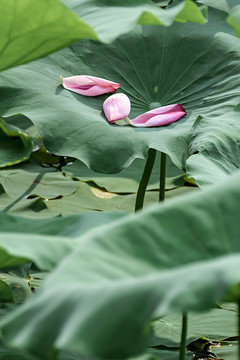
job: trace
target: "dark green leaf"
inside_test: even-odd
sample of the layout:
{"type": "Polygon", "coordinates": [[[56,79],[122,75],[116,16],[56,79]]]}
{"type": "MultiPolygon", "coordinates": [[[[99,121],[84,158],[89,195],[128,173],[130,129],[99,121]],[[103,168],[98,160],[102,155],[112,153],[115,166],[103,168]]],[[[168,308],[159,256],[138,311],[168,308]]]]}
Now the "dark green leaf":
{"type": "Polygon", "coordinates": [[[31,137],[17,128],[11,125],[7,124],[4,120],[0,118],[0,168],[13,165],[19,163],[28,159],[32,151],[33,142],[31,137]]]}

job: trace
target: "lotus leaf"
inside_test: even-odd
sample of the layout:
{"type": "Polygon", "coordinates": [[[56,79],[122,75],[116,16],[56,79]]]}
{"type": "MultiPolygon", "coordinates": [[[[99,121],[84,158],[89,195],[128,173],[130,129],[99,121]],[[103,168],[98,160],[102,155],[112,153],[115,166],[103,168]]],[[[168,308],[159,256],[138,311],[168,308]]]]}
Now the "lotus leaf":
{"type": "Polygon", "coordinates": [[[134,159],[146,157],[146,148],[154,148],[169,154],[173,162],[181,169],[185,169],[185,163],[188,156],[188,137],[190,129],[198,116],[208,116],[210,123],[218,116],[231,111],[240,101],[240,60],[239,40],[234,36],[217,32],[228,28],[225,22],[225,13],[209,9],[209,23],[203,26],[191,23],[174,25],[170,27],[143,27],[118,39],[112,44],[106,45],[86,40],[70,48],[28,65],[6,71],[2,75],[0,93],[2,115],[8,116],[21,112],[33,121],[39,131],[48,150],[56,154],[76,157],[97,172],[108,173],[116,173],[129,166],[134,159]],[[128,95],[132,103],[130,117],[134,117],[153,108],[179,102],[189,114],[181,120],[161,128],[135,128],[108,124],[102,113],[102,105],[107,96],[89,98],[64,90],[60,84],[59,75],[67,76],[85,74],[102,77],[121,84],[120,90],[128,95]],[[231,75],[231,82],[227,81],[231,75]]]}

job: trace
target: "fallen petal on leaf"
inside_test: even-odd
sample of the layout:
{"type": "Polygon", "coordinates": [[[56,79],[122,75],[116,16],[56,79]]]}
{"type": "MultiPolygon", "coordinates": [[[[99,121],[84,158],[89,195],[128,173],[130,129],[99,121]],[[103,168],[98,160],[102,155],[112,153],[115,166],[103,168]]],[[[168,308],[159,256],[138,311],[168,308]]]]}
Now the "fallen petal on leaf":
{"type": "Polygon", "coordinates": [[[142,114],[138,116],[134,119],[130,121],[130,125],[137,127],[157,127],[167,125],[178,120],[184,116],[186,115],[186,113],[183,107],[179,104],[171,104],[173,105],[169,105],[157,108],[142,114]]]}
{"type": "Polygon", "coordinates": [[[77,75],[79,76],[75,76],[64,78],[60,75],[61,82],[64,88],[85,96],[96,96],[101,95],[107,93],[116,92],[116,91],[120,86],[119,84],[108,80],[92,76],[84,75],[77,75]]]}
{"type": "Polygon", "coordinates": [[[118,93],[118,94],[111,95],[111,96],[107,98],[103,104],[103,108],[105,115],[109,122],[110,123],[114,123],[115,121],[123,119],[129,115],[131,107],[131,104],[129,99],[126,95],[122,93],[118,93]]]}

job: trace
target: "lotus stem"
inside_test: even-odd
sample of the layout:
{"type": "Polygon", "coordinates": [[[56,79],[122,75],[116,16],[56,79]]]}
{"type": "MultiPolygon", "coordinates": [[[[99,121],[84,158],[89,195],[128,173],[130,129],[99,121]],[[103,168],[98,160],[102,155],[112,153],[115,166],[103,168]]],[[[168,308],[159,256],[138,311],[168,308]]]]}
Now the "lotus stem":
{"type": "Polygon", "coordinates": [[[160,169],[160,185],[159,196],[159,200],[160,202],[165,200],[165,192],[166,174],[166,154],[162,152],[161,152],[160,169]]]}
{"type": "Polygon", "coordinates": [[[238,300],[238,338],[239,336],[238,341],[238,356],[239,360],[240,360],[240,300],[238,300]]]}
{"type": "Polygon", "coordinates": [[[185,360],[186,348],[187,330],[187,326],[188,322],[187,313],[183,313],[182,318],[182,325],[181,342],[180,347],[179,360],[185,360]]]}
{"type": "Polygon", "coordinates": [[[141,181],[140,181],[137,193],[135,207],[135,211],[137,211],[143,208],[143,206],[145,194],[147,187],[152,171],[154,163],[156,156],[156,150],[150,148],[148,151],[148,157],[145,166],[142,176],[141,181]]]}

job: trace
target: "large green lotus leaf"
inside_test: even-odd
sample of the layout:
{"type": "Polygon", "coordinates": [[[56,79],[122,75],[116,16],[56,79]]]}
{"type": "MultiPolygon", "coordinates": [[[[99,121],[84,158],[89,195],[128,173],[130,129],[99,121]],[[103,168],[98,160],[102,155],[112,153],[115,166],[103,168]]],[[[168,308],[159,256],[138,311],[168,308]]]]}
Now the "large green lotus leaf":
{"type": "MultiPolygon", "coordinates": [[[[118,193],[128,193],[137,192],[145,165],[145,161],[137,158],[128,168],[117,174],[108,174],[106,175],[97,173],[87,167],[85,164],[80,161],[76,161],[71,165],[66,166],[62,168],[63,172],[75,178],[88,182],[92,181],[99,186],[106,189],[108,191],[118,193]]],[[[171,161],[169,157],[167,158],[166,179],[166,183],[165,188],[168,189],[179,187],[184,185],[184,172],[177,168],[171,161]]],[[[159,189],[160,167],[160,154],[157,153],[147,190],[154,190],[159,189]]]]}
{"type": "Polygon", "coordinates": [[[239,186],[240,174],[229,177],[228,183],[223,183],[194,195],[182,197],[121,220],[111,226],[103,226],[100,233],[97,229],[79,238],[79,247],[75,246],[74,252],[64,259],[52,273],[32,301],[25,304],[0,323],[5,340],[15,346],[19,346],[35,353],[44,358],[51,348],[63,349],[98,358],[125,358],[141,353],[149,338],[149,321],[174,312],[205,310],[221,300],[230,287],[240,281],[240,274],[239,270],[240,258],[239,252],[240,248],[239,237],[240,225],[238,213],[240,194],[239,186]]]}
{"type": "Polygon", "coordinates": [[[164,25],[168,26],[172,24],[174,20],[186,22],[187,21],[191,21],[204,24],[206,21],[200,10],[194,2],[190,0],[185,0],[172,8],[167,10],[163,10],[157,4],[144,0],[104,0],[100,2],[96,0],[62,0],[63,3],[74,10],[79,15],[82,20],[91,25],[101,39],[101,40],[109,42],[114,40],[119,36],[132,30],[137,24],[156,25],[164,25]]]}
{"type": "Polygon", "coordinates": [[[28,135],[22,131],[20,129],[8,124],[4,120],[0,118],[0,168],[13,165],[19,163],[28,159],[32,151],[33,144],[31,136],[28,135]]]}
{"type": "Polygon", "coordinates": [[[194,124],[189,137],[190,149],[191,156],[187,159],[187,171],[188,175],[194,178],[198,185],[202,186],[208,184],[213,184],[222,179],[226,181],[229,175],[239,170],[240,166],[240,135],[240,111],[235,111],[218,117],[217,117],[214,122],[210,122],[208,117],[199,117],[194,124]]]}
{"type": "MultiPolygon", "coordinates": [[[[188,316],[187,344],[203,336],[211,341],[219,341],[231,337],[235,337],[238,335],[237,320],[237,315],[234,311],[219,309],[214,309],[207,312],[195,313],[189,313],[188,316]]],[[[149,343],[149,347],[162,345],[170,347],[180,347],[182,322],[182,315],[176,314],[164,317],[153,323],[152,327],[154,336],[149,343]]]]}
{"type": "Polygon", "coordinates": [[[65,47],[81,39],[86,38],[97,39],[98,37],[93,28],[77,17],[75,13],[62,4],[60,0],[7,0],[9,1],[0,3],[0,31],[1,35],[0,46],[0,70],[25,63],[38,58],[65,47]]]}
{"type": "Polygon", "coordinates": [[[223,11],[209,11],[209,23],[203,26],[194,24],[175,24],[169,28],[147,26],[139,29],[120,38],[111,45],[104,45],[96,42],[85,40],[75,46],[41,60],[2,73],[0,95],[2,115],[9,116],[16,113],[22,113],[32,120],[38,129],[48,150],[55,154],[72,156],[78,158],[95,171],[105,173],[115,173],[130,165],[134,159],[146,157],[146,148],[154,148],[169,154],[173,162],[180,168],[184,169],[188,151],[187,137],[193,123],[199,114],[203,115],[207,114],[211,121],[223,113],[229,111],[240,102],[240,60],[239,40],[232,36],[216,32],[227,27],[223,11]],[[180,120],[162,128],[135,128],[128,126],[110,125],[102,114],[102,104],[107,96],[85,97],[61,88],[59,76],[86,74],[99,76],[121,83],[120,90],[128,95],[132,103],[131,118],[152,108],[173,103],[180,103],[186,108],[188,115],[180,120]]]}

